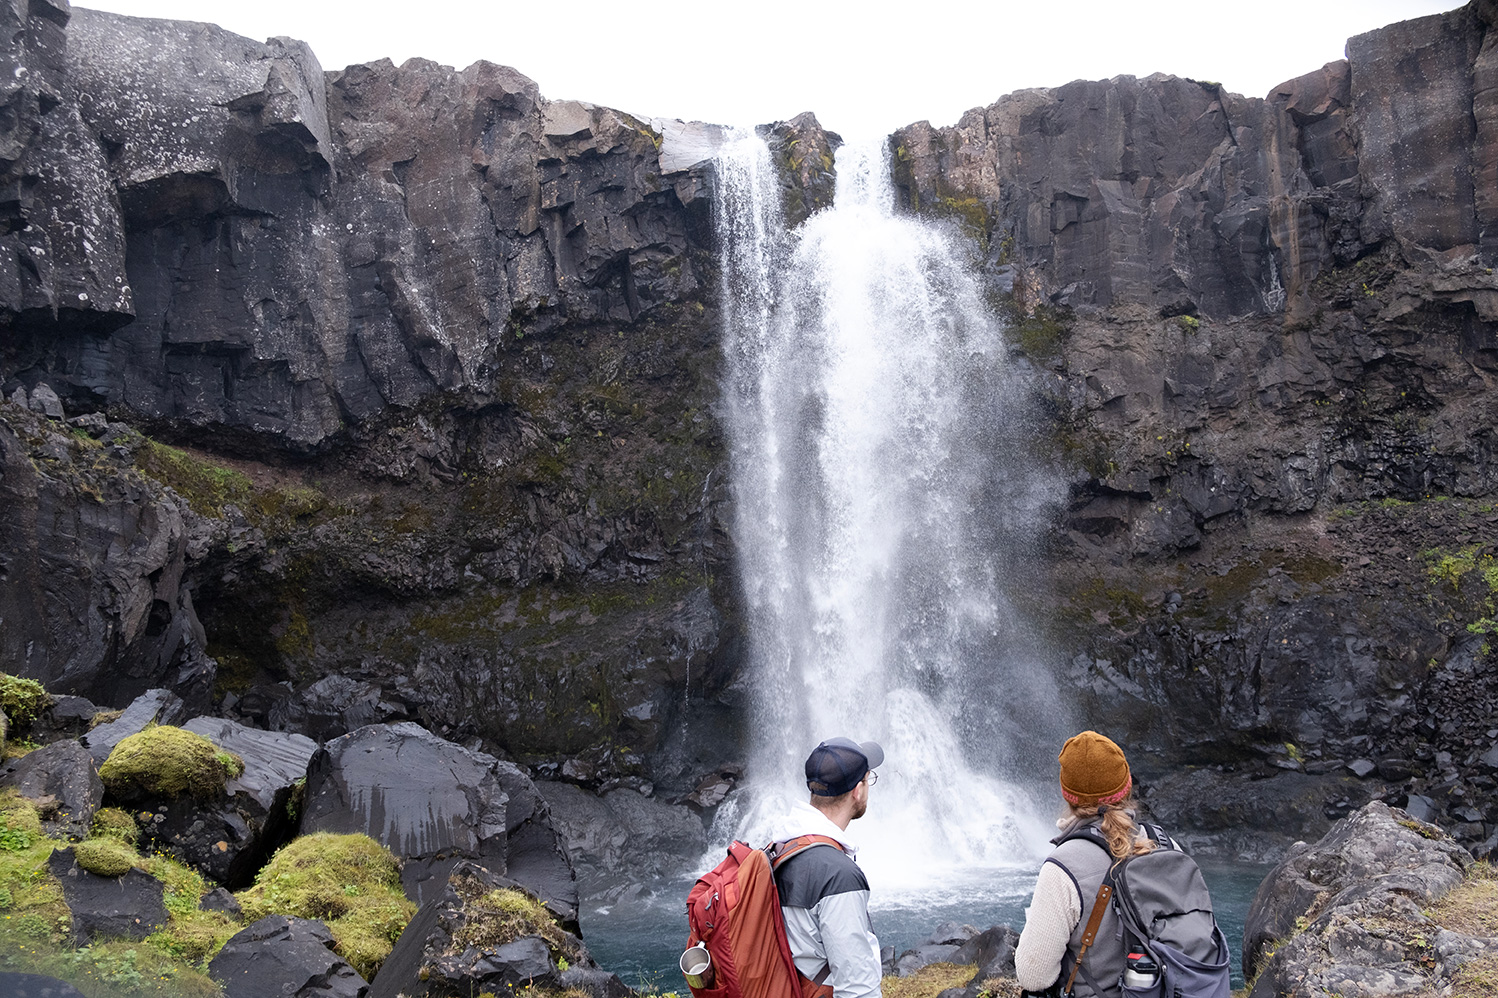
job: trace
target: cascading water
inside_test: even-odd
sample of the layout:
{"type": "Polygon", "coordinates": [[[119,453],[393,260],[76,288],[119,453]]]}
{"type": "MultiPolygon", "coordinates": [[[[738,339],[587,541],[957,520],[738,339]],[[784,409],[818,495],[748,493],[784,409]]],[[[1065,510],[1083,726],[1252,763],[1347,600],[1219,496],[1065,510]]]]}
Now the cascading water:
{"type": "Polygon", "coordinates": [[[1024,458],[1020,377],[1007,364],[1001,326],[984,305],[981,286],[946,228],[896,214],[884,145],[839,150],[835,205],[788,233],[779,208],[778,179],[764,141],[749,134],[728,145],[718,159],[718,227],[723,250],[727,425],[731,442],[738,569],[748,615],[758,741],[747,798],[721,815],[715,831],[756,840],[785,797],[806,795],[800,765],[815,742],[838,733],[882,742],[887,757],[867,815],[855,828],[862,863],[879,889],[929,887],[978,868],[1033,867],[1049,831],[1050,794],[1037,809],[1019,773],[1039,774],[1068,731],[1059,700],[1006,593],[1017,583],[1014,552],[1041,528],[1044,507],[1057,497],[1053,481],[1024,458]]]}

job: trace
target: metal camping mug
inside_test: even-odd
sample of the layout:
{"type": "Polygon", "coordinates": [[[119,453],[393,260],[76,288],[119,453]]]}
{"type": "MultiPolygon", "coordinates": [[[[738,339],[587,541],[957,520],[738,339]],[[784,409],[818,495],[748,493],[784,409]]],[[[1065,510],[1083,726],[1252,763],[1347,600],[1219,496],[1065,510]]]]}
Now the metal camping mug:
{"type": "Polygon", "coordinates": [[[703,944],[697,944],[687,949],[680,958],[679,965],[687,983],[692,989],[705,990],[713,988],[715,974],[708,950],[703,944]]]}

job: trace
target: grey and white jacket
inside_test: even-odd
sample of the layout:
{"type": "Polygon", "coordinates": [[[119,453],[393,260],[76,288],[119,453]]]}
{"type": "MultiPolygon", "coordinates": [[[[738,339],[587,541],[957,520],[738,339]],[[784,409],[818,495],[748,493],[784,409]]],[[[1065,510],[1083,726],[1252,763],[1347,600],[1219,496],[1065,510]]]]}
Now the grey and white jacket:
{"type": "Polygon", "coordinates": [[[814,981],[826,971],[824,982],[834,988],[834,998],[881,998],[882,973],[879,942],[871,927],[868,911],[869,885],[854,859],[856,849],[845,832],[809,803],[797,802],[790,815],[777,824],[772,836],[777,842],[809,834],[829,836],[844,846],[843,852],[826,845],[807,849],[787,860],[775,873],[790,946],[798,970],[814,981]]]}

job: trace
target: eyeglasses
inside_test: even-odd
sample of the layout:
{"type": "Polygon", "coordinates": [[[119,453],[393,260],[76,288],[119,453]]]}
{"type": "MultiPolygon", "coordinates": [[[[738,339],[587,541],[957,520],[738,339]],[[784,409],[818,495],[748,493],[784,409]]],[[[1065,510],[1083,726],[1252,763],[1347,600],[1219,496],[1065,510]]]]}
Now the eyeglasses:
{"type": "Polygon", "coordinates": [[[873,771],[869,771],[866,775],[865,779],[867,783],[871,787],[877,783],[878,777],[877,773],[873,771]]]}

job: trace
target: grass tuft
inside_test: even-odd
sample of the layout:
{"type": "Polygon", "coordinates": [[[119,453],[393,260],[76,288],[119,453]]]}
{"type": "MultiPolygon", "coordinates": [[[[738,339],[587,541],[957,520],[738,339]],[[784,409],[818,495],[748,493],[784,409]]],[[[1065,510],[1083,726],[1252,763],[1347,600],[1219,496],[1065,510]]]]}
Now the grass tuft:
{"type": "Polygon", "coordinates": [[[908,977],[884,977],[882,991],[885,998],[933,998],[941,992],[949,988],[966,986],[976,975],[978,968],[974,965],[960,965],[949,963],[934,963],[921,968],[908,977]]]}
{"type": "Polygon", "coordinates": [[[402,892],[398,861],[387,849],[365,835],[317,833],[296,839],[280,850],[257,876],[255,885],[237,895],[249,923],[271,913],[323,920],[336,940],[336,950],[367,980],[372,978],[417,908],[402,892]]]}

